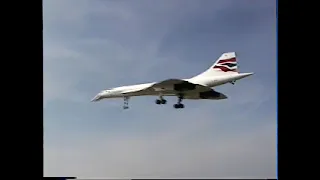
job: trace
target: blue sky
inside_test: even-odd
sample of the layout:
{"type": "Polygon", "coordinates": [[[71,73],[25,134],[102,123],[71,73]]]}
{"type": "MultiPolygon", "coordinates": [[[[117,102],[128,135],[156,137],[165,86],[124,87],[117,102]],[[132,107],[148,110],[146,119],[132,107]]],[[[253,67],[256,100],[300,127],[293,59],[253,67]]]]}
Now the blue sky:
{"type": "Polygon", "coordinates": [[[153,0],[125,0],[45,0],[43,4],[44,76],[44,175],[49,176],[74,176],[92,178],[217,178],[221,177],[260,178],[274,178],[276,174],[276,1],[272,0],[153,0]],[[184,101],[186,108],[182,110],[175,110],[172,106],[177,100],[173,97],[167,98],[168,104],[160,107],[154,103],[155,97],[139,97],[130,99],[130,109],[123,111],[123,99],[101,101],[97,103],[91,103],[90,99],[102,89],[125,85],[157,81],[169,78],[186,78],[191,77],[207,69],[223,52],[236,51],[241,72],[256,72],[253,76],[239,81],[234,85],[228,84],[215,89],[227,95],[229,99],[221,101],[184,101]]]}

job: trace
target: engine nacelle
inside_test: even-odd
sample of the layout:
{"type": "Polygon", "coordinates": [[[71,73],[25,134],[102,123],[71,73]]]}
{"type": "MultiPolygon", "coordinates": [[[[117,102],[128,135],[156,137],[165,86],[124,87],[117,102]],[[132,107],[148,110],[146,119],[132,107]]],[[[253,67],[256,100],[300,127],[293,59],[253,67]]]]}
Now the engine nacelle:
{"type": "Polygon", "coordinates": [[[213,90],[212,91],[200,92],[199,94],[199,98],[204,99],[225,99],[227,98],[224,94],[217,92],[213,90]]]}
{"type": "Polygon", "coordinates": [[[189,83],[185,82],[179,84],[175,84],[174,86],[174,90],[177,91],[187,91],[194,90],[196,89],[196,85],[194,84],[189,83]]]}

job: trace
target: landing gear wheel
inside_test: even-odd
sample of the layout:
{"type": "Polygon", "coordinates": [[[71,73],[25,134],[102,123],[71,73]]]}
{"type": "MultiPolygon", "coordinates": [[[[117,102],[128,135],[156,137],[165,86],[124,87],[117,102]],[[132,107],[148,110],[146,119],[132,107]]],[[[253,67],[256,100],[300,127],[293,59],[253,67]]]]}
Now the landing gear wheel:
{"type": "Polygon", "coordinates": [[[154,102],[159,105],[162,104],[161,100],[158,99],[154,102]]]}
{"type": "Polygon", "coordinates": [[[159,101],[161,101],[161,104],[166,104],[167,102],[167,100],[163,99],[159,101]]]}
{"type": "Polygon", "coordinates": [[[160,98],[160,99],[155,100],[155,103],[159,105],[162,104],[166,104],[167,101],[161,97],[160,98]]]}
{"type": "Polygon", "coordinates": [[[180,109],[184,108],[184,104],[174,104],[174,108],[176,109],[180,109]]]}

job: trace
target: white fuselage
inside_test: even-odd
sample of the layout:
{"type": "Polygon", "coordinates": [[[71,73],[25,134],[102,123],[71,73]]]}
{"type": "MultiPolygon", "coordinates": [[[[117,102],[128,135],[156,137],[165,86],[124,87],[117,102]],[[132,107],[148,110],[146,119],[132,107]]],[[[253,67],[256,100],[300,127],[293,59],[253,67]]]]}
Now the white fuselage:
{"type": "MultiPolygon", "coordinates": [[[[149,87],[154,84],[156,83],[154,82],[152,83],[139,84],[135,85],[123,86],[105,90],[101,91],[98,95],[95,96],[93,100],[96,101],[107,98],[117,98],[124,97],[123,93],[126,92],[126,96],[158,96],[160,92],[160,90],[147,91],[140,91],[138,90],[143,89],[149,87]]],[[[210,87],[214,87],[228,83],[234,81],[247,77],[253,74],[254,73],[236,73],[232,74],[223,74],[215,76],[204,76],[196,77],[188,79],[184,79],[182,80],[188,81],[195,84],[198,84],[210,87]]],[[[176,95],[176,92],[171,88],[167,88],[165,89],[161,89],[161,94],[165,96],[172,96],[176,95]]],[[[192,93],[194,92],[189,92],[192,93]]]]}

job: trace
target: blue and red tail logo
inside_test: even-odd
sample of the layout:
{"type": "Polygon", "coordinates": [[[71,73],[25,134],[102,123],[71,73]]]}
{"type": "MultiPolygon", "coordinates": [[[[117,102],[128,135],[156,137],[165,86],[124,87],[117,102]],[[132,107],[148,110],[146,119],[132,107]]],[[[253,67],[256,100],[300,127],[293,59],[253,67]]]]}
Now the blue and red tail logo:
{"type": "Polygon", "coordinates": [[[233,72],[237,72],[237,62],[235,56],[234,58],[219,60],[217,64],[212,68],[217,69],[219,69],[223,71],[223,72],[227,72],[231,71],[233,72]]]}

